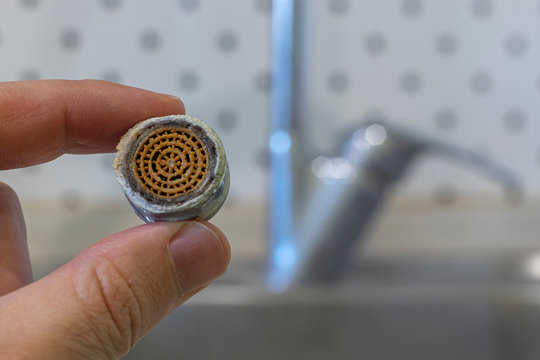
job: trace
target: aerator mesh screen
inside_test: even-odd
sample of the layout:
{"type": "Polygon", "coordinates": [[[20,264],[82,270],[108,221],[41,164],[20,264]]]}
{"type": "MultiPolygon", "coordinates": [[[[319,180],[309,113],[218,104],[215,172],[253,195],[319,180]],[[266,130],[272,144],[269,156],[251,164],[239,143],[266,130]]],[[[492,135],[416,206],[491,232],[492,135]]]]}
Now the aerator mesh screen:
{"type": "Polygon", "coordinates": [[[204,179],[206,175],[208,159],[206,146],[198,137],[185,129],[172,128],[168,129],[161,129],[149,135],[140,145],[134,158],[134,168],[138,178],[144,188],[157,196],[171,198],[186,194],[194,190],[204,179]]]}

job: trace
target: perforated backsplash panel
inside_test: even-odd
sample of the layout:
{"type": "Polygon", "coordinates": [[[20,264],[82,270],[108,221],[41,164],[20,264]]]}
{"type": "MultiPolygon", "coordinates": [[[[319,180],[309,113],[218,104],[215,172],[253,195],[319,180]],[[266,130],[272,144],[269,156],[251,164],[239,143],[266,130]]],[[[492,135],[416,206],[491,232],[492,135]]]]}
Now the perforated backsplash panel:
{"type": "MultiPolygon", "coordinates": [[[[335,146],[343,130],[370,114],[377,114],[480,153],[507,166],[523,178],[528,195],[540,192],[540,69],[540,44],[540,1],[474,0],[439,1],[417,0],[308,0],[309,36],[305,40],[303,95],[300,100],[302,119],[308,122],[308,135],[322,151],[335,146]]],[[[13,80],[48,78],[99,78],[181,96],[190,113],[210,123],[220,135],[227,150],[231,174],[231,199],[263,199],[267,190],[267,134],[270,106],[271,2],[267,0],[187,0],[171,1],[117,0],[83,1],[5,0],[0,3],[0,80],[13,80]]],[[[86,157],[67,156],[49,164],[28,169],[0,173],[0,179],[13,185],[23,197],[46,197],[75,208],[87,199],[124,197],[117,187],[111,166],[112,154],[86,157]]],[[[498,197],[501,189],[462,166],[428,156],[408,177],[401,192],[431,194],[441,202],[473,192],[487,192],[498,197]]]]}

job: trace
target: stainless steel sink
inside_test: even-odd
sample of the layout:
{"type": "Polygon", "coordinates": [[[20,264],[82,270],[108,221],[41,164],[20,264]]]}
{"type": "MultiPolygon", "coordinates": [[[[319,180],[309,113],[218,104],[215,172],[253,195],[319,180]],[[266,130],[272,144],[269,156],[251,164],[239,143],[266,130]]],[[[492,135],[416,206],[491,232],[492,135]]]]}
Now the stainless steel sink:
{"type": "Polygon", "coordinates": [[[360,263],[341,284],[301,288],[281,294],[273,294],[261,287],[253,264],[234,264],[229,274],[169,316],[127,355],[126,359],[392,359],[482,360],[486,359],[540,359],[540,284],[529,278],[521,271],[518,259],[459,261],[433,263],[409,259],[388,263],[368,260],[360,263]]]}

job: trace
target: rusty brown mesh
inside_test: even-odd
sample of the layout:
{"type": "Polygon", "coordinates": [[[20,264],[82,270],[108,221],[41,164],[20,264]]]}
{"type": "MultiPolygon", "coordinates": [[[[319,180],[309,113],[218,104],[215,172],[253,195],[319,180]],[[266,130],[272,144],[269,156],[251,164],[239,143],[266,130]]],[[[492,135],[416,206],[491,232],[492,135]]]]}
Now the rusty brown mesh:
{"type": "Polygon", "coordinates": [[[134,158],[134,165],[135,173],[145,189],[157,196],[170,198],[186,194],[195,189],[204,180],[207,169],[207,149],[201,140],[187,129],[161,129],[149,135],[141,144],[134,158]]]}

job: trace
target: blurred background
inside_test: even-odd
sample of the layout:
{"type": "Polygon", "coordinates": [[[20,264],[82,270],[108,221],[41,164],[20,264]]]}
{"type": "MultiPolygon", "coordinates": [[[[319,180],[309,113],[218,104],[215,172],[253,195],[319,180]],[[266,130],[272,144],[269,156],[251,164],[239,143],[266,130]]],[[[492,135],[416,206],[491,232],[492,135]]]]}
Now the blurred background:
{"type": "MultiPolygon", "coordinates": [[[[407,128],[474,153],[482,160],[495,162],[518,176],[522,191],[510,191],[461,164],[429,155],[418,159],[393,190],[387,204],[354,249],[353,261],[341,284],[324,284],[275,296],[265,290],[265,272],[270,245],[268,223],[270,162],[268,140],[271,133],[272,67],[272,0],[92,0],[1,0],[0,5],[0,81],[60,78],[74,79],[95,78],[177,95],[185,102],[187,112],[209,123],[220,135],[226,148],[231,172],[231,192],[224,207],[213,221],[224,229],[233,246],[233,262],[227,275],[183,310],[177,311],[127,358],[148,358],[149,354],[163,354],[161,358],[174,358],[180,344],[187,358],[228,358],[224,348],[231,345],[231,358],[336,358],[538,359],[540,351],[534,340],[540,323],[537,282],[540,278],[540,140],[540,45],[540,1],[469,0],[449,1],[405,0],[328,0],[300,1],[302,22],[296,67],[301,76],[295,96],[302,139],[320,154],[330,154],[342,141],[343,133],[370,117],[407,128]],[[202,338],[211,336],[212,344],[202,346],[202,338]]],[[[113,155],[64,156],[49,163],[0,173],[0,178],[19,192],[27,218],[30,248],[36,278],[45,275],[103,236],[139,224],[115,179],[112,167],[113,155]]]]}

